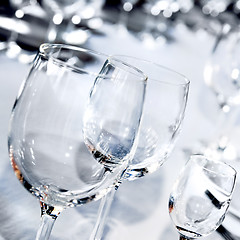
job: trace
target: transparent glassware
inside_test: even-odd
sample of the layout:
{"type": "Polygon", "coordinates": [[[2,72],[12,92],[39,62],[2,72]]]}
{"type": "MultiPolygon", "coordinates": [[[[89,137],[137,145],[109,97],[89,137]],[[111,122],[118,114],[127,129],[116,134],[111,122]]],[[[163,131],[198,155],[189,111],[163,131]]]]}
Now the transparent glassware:
{"type": "Polygon", "coordinates": [[[205,155],[217,159],[234,160],[237,156],[237,150],[231,143],[231,132],[233,131],[236,120],[239,113],[238,107],[240,104],[240,62],[239,58],[240,48],[240,34],[239,29],[234,29],[225,33],[224,33],[217,39],[211,55],[205,66],[204,73],[204,79],[206,83],[216,96],[220,111],[220,114],[217,121],[215,132],[211,139],[205,143],[203,143],[203,151],[205,155]]]}
{"type": "Polygon", "coordinates": [[[104,228],[107,216],[108,216],[112,201],[117,190],[122,181],[127,180],[135,180],[148,174],[155,172],[165,161],[171,152],[174,146],[180,131],[185,112],[189,88],[189,80],[184,76],[171,70],[152,62],[132,57],[118,55],[115,57],[137,67],[146,73],[148,77],[148,81],[141,124],[135,153],[126,170],[119,180],[118,185],[109,194],[102,198],[99,209],[97,221],[92,232],[90,239],[98,240],[102,238],[104,228]]]}
{"type": "MultiPolygon", "coordinates": [[[[206,83],[215,95],[219,109],[214,131],[210,138],[200,143],[199,149],[195,151],[203,154],[208,157],[229,163],[232,166],[239,172],[239,160],[238,137],[239,125],[238,121],[240,112],[239,110],[240,102],[240,90],[239,92],[240,80],[239,74],[240,68],[240,62],[239,58],[240,48],[240,34],[239,27],[231,28],[228,24],[224,24],[221,33],[216,40],[216,42],[211,55],[204,69],[204,79],[206,83]]],[[[230,231],[238,234],[235,230],[233,223],[238,221],[239,215],[239,177],[237,179],[237,186],[233,196],[231,204],[226,217],[226,220],[223,225],[230,231]]]]}
{"type": "Polygon", "coordinates": [[[36,239],[48,239],[54,223],[58,216],[64,209],[80,205],[100,199],[115,186],[118,179],[126,167],[134,149],[134,145],[140,124],[145,93],[146,77],[140,70],[115,58],[93,51],[66,45],[54,44],[42,44],[29,74],[21,89],[13,107],[10,123],[10,128],[8,142],[11,163],[16,176],[26,189],[40,200],[42,220],[36,239]]]}
{"type": "Polygon", "coordinates": [[[181,172],[174,185],[169,200],[169,212],[171,219],[180,235],[180,240],[195,239],[207,236],[216,230],[221,224],[224,221],[225,215],[229,207],[236,181],[236,170],[229,165],[220,161],[211,160],[202,155],[192,155],[181,172]]]}

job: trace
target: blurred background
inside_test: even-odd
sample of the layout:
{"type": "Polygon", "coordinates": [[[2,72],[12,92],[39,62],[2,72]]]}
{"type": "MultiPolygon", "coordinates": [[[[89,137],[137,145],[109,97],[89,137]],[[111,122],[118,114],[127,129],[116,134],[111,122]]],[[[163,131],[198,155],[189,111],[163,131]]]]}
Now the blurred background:
{"type": "MultiPolygon", "coordinates": [[[[104,235],[104,239],[125,240],[167,240],[173,240],[178,238],[177,233],[170,221],[168,214],[168,198],[173,183],[181,168],[192,153],[201,153],[206,147],[207,143],[219,134],[219,130],[223,129],[223,123],[230,123],[226,126],[231,144],[224,138],[217,146],[218,151],[214,152],[215,156],[223,156],[239,169],[239,117],[240,89],[239,66],[240,58],[237,50],[239,44],[240,0],[100,0],[0,0],[0,7],[0,159],[0,239],[16,240],[22,239],[33,240],[39,224],[39,216],[40,212],[38,200],[29,194],[20,184],[12,171],[8,156],[7,145],[8,124],[12,106],[20,86],[27,74],[40,44],[45,42],[70,44],[83,47],[110,54],[124,54],[147,59],[168,67],[183,74],[189,78],[191,82],[188,104],[185,119],[179,139],[173,152],[166,163],[156,172],[136,181],[124,183],[120,188],[112,207],[104,235]],[[235,54],[237,65],[231,73],[231,81],[227,82],[222,81],[219,87],[217,82],[203,76],[209,66],[209,61],[218,49],[223,40],[228,40],[223,46],[231,46],[235,54]],[[234,36],[237,40],[228,42],[229,36],[234,36]],[[217,123],[221,114],[225,115],[221,123],[217,123]],[[234,113],[229,119],[230,108],[234,113]],[[28,205],[28,211],[22,207],[28,205]]],[[[60,240],[89,239],[96,217],[99,202],[93,202],[84,206],[64,212],[54,227],[53,233],[50,239],[60,240]]],[[[224,225],[232,234],[230,238],[216,232],[205,239],[213,240],[228,239],[240,239],[239,222],[240,216],[239,195],[240,187],[237,185],[231,212],[226,217],[224,225]]],[[[229,62],[234,62],[227,58],[229,52],[219,51],[214,62],[219,67],[210,69],[225,69],[229,62]]],[[[218,75],[226,76],[225,72],[218,75]]]]}
{"type": "Polygon", "coordinates": [[[217,36],[222,32],[223,28],[225,32],[229,31],[231,27],[235,27],[239,24],[240,10],[240,1],[236,0],[202,0],[198,1],[190,0],[79,0],[81,1],[72,0],[1,0],[0,7],[0,51],[5,51],[9,57],[14,57],[24,62],[30,61],[32,53],[36,51],[41,43],[48,42],[65,43],[80,46],[84,46],[88,45],[89,40],[95,36],[103,36],[108,34],[104,26],[110,24],[119,29],[119,36],[123,34],[127,31],[137,39],[150,47],[161,44],[171,43],[178,40],[178,33],[174,30],[180,25],[185,25],[190,31],[195,32],[202,30],[213,36],[217,36]]]}

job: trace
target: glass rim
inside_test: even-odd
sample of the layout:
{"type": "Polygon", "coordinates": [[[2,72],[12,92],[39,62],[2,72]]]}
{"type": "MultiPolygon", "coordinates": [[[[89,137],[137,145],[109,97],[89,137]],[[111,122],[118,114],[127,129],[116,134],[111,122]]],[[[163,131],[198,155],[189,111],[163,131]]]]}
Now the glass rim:
{"type": "MultiPolygon", "coordinates": [[[[228,168],[228,173],[231,172],[233,177],[235,178],[237,174],[237,172],[235,168],[228,164],[228,163],[212,159],[200,154],[193,154],[195,155],[191,155],[190,160],[191,160],[195,162],[199,165],[199,162],[195,161],[198,159],[204,160],[210,162],[216,163],[220,165],[228,168]]],[[[202,168],[209,172],[216,173],[214,174],[226,176],[228,175],[230,175],[225,172],[218,172],[213,169],[208,168],[204,166],[202,166],[202,168]]]]}
{"type": "MultiPolygon", "coordinates": [[[[129,73],[133,74],[135,76],[140,78],[139,81],[147,81],[148,78],[146,74],[138,68],[119,59],[111,55],[110,55],[96,51],[85,48],[80,47],[66,44],[48,43],[44,43],[39,46],[39,54],[43,56],[53,60],[58,63],[59,63],[64,66],[76,71],[76,72],[80,72],[95,76],[97,76],[105,78],[112,78],[105,75],[106,74],[101,74],[93,71],[89,71],[83,68],[72,65],[71,65],[60,59],[55,57],[51,54],[46,52],[46,49],[55,48],[63,49],[67,49],[79,52],[90,53],[88,54],[106,57],[106,60],[114,61],[120,64],[121,65],[117,65],[117,67],[128,72],[129,73]],[[130,68],[128,70],[124,69],[124,67],[130,68]],[[129,70],[131,69],[132,71],[129,70]]],[[[114,76],[118,78],[120,77],[114,76]]]]}
{"type": "Polygon", "coordinates": [[[140,58],[127,55],[118,54],[114,54],[113,57],[124,57],[134,59],[138,61],[146,62],[146,63],[155,65],[156,67],[161,68],[164,70],[170,72],[168,73],[173,73],[177,75],[183,79],[180,83],[178,82],[170,82],[156,79],[156,78],[149,77],[147,73],[145,73],[148,77],[148,79],[152,79],[151,80],[163,83],[170,85],[177,85],[175,86],[182,85],[186,85],[186,86],[190,84],[190,81],[185,75],[178,72],[172,69],[157,63],[155,63],[155,62],[140,58]]]}

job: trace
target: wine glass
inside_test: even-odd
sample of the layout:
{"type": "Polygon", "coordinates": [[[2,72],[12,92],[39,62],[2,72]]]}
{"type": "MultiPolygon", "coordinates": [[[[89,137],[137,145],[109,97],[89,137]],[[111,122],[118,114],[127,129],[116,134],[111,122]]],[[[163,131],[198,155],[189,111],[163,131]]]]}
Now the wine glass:
{"type": "Polygon", "coordinates": [[[56,44],[42,44],[30,72],[22,87],[13,107],[10,124],[10,129],[8,141],[11,164],[17,177],[26,189],[40,200],[42,220],[36,239],[48,239],[55,221],[60,213],[65,209],[97,200],[106,194],[115,185],[117,180],[122,173],[131,157],[141,118],[145,92],[146,76],[139,70],[121,61],[98,52],[66,45],[56,44]]]}
{"type": "MultiPolygon", "coordinates": [[[[213,136],[210,137],[210,140],[203,142],[200,146],[200,152],[208,157],[224,161],[230,164],[239,172],[239,155],[237,133],[238,129],[237,120],[238,122],[240,99],[240,62],[239,58],[240,48],[240,33],[239,28],[231,28],[226,23],[223,27],[221,34],[217,39],[211,56],[204,69],[204,78],[206,83],[216,96],[219,109],[219,113],[215,130],[213,136]]],[[[224,225],[229,229],[234,229],[232,223],[236,221],[239,215],[239,192],[237,187],[232,199],[232,203],[229,209],[224,225]]],[[[239,178],[237,178],[237,186],[239,185],[239,178]]]]}
{"type": "Polygon", "coordinates": [[[236,118],[239,113],[238,107],[240,103],[240,73],[239,75],[240,67],[240,62],[239,58],[240,48],[240,30],[232,29],[226,33],[223,33],[217,40],[210,57],[206,64],[204,71],[204,80],[216,96],[220,112],[217,122],[215,132],[211,140],[205,143],[203,143],[202,150],[206,156],[218,159],[233,160],[237,155],[237,149],[233,145],[231,141],[231,132],[235,124],[236,118]]]}
{"type": "Polygon", "coordinates": [[[171,219],[180,235],[180,240],[195,239],[209,235],[217,229],[223,221],[228,208],[229,207],[236,180],[236,170],[224,162],[211,160],[202,155],[192,155],[177,179],[173,187],[169,200],[169,212],[171,219]]]}
{"type": "Polygon", "coordinates": [[[141,124],[135,153],[126,170],[119,180],[118,185],[109,194],[102,198],[98,213],[98,217],[91,235],[90,239],[101,239],[103,233],[104,227],[109,210],[116,191],[123,180],[134,180],[156,171],[165,161],[172,150],[180,130],[182,121],[184,117],[188,94],[189,86],[189,80],[182,75],[152,62],[127,56],[122,56],[118,55],[117,58],[138,67],[148,75],[148,81],[141,124]]]}

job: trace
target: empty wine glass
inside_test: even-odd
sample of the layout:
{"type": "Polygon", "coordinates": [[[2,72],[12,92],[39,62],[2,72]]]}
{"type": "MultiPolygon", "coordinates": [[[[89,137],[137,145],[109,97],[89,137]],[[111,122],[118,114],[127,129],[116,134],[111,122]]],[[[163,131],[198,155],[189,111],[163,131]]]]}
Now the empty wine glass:
{"type": "MultiPolygon", "coordinates": [[[[144,176],[157,170],[164,162],[173,148],[176,139],[180,130],[181,124],[184,117],[189,87],[189,81],[182,75],[152,62],[127,56],[116,56],[117,58],[135,66],[136,66],[148,75],[148,82],[146,90],[142,120],[140,127],[139,136],[134,156],[126,170],[119,180],[119,184],[116,186],[116,190],[123,180],[134,180],[144,176]]],[[[102,199],[100,204],[97,221],[91,235],[91,239],[101,239],[103,232],[105,223],[115,192],[114,188],[111,192],[102,199]]]]}
{"type": "Polygon", "coordinates": [[[37,235],[36,239],[48,239],[54,223],[61,211],[67,208],[87,203],[102,197],[113,187],[125,168],[130,157],[139,127],[145,93],[146,77],[141,71],[123,62],[100,53],[67,45],[53,44],[42,44],[29,74],[21,89],[12,110],[8,143],[11,163],[17,177],[27,190],[35,196],[39,198],[41,205],[42,222],[37,235]]]}
{"type": "Polygon", "coordinates": [[[218,121],[215,133],[216,132],[211,141],[204,144],[203,149],[205,155],[219,159],[233,160],[237,155],[237,150],[233,146],[230,135],[236,120],[236,115],[239,114],[238,106],[240,105],[240,62],[239,58],[240,48],[240,34],[239,29],[234,29],[226,34],[222,34],[218,40],[217,38],[216,44],[204,70],[204,78],[206,83],[214,93],[216,95],[220,110],[220,116],[218,117],[218,121]]]}
{"type": "Polygon", "coordinates": [[[201,155],[192,155],[190,159],[181,172],[175,183],[169,198],[169,214],[176,228],[180,235],[180,240],[195,239],[209,235],[217,229],[223,221],[227,210],[229,206],[234,188],[236,177],[236,170],[229,165],[220,161],[213,161],[201,155]]]}
{"type": "MultiPolygon", "coordinates": [[[[240,101],[240,62],[239,58],[240,48],[240,33],[239,28],[232,28],[227,24],[225,24],[222,29],[221,35],[217,39],[211,56],[205,67],[204,76],[206,83],[215,94],[219,105],[219,114],[216,123],[216,127],[213,135],[209,140],[204,142],[200,145],[202,153],[208,157],[220,160],[225,161],[234,167],[238,172],[239,168],[239,155],[237,134],[238,128],[239,109],[240,101]]],[[[236,184],[237,185],[226,219],[223,225],[232,231],[234,222],[238,221],[239,213],[239,200],[238,202],[239,194],[239,177],[236,184]]]]}

